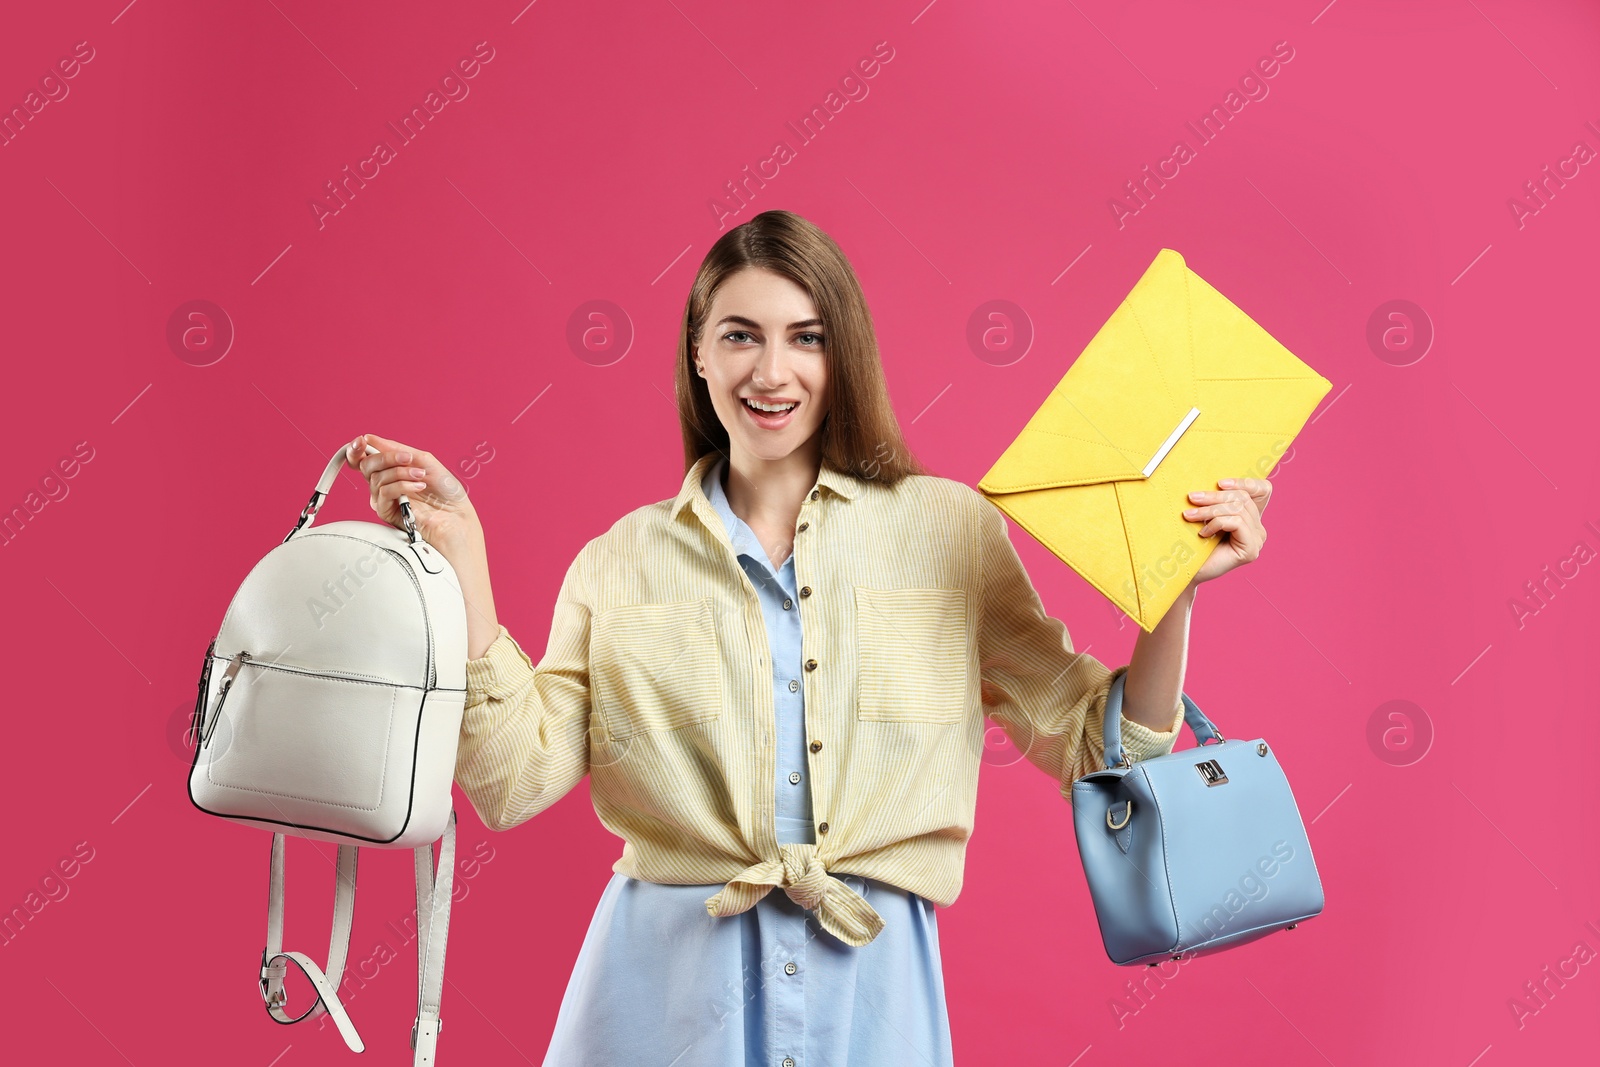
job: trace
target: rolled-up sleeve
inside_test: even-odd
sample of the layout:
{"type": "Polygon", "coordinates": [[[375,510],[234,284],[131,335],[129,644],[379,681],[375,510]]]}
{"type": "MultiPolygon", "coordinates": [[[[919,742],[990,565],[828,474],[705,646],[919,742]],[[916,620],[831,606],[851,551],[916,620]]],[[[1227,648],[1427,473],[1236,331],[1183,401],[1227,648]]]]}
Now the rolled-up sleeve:
{"type": "MultiPolygon", "coordinates": [[[[998,724],[1027,759],[1056,779],[1061,796],[1070,801],[1072,782],[1085,773],[1104,768],[1104,715],[1109,690],[1117,677],[1127,672],[1127,664],[1112,669],[1088,654],[1075,652],[1067,629],[1061,621],[1048,615],[1008,535],[1005,516],[981,495],[978,534],[981,587],[977,638],[983,711],[998,724]]],[[[1180,699],[1170,729],[1158,732],[1122,716],[1120,737],[1131,758],[1137,760],[1172,752],[1184,711],[1180,699]]]]}
{"type": "Polygon", "coordinates": [[[535,665],[503,625],[483,657],[466,661],[467,686],[454,777],[487,827],[504,831],[533,817],[564,797],[588,772],[590,586],[587,575],[589,550],[587,545],[569,568],[559,591],[544,657],[535,665]]]}

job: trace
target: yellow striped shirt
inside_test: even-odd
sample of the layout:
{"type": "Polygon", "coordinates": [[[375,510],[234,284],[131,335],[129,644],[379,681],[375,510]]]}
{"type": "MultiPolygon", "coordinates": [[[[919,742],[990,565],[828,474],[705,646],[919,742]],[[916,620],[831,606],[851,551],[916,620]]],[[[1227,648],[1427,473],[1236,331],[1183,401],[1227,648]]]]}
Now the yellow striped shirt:
{"type": "MultiPolygon", "coordinates": [[[[706,904],[711,916],[740,913],[780,887],[844,942],[864,946],[882,929],[882,918],[836,874],[880,879],[946,907],[958,897],[974,816],[987,713],[1069,801],[1072,780],[1103,765],[1102,723],[1108,689],[1121,672],[1075,651],[1064,624],[1047,614],[1009,538],[1004,515],[965,483],[929,475],[911,476],[891,487],[824,466],[802,505],[793,546],[805,662],[802,677],[816,843],[778,843],[774,820],[775,722],[769,649],[760,600],[700,482],[718,454],[710,453],[687,472],[677,497],[635,509],[580,549],[559,590],[546,651],[536,666],[503,626],[483,657],[470,661],[455,777],[487,827],[508,830],[550,807],[588,774],[598,818],[625,845],[612,870],[653,883],[722,885],[706,904]]],[[[1166,732],[1123,719],[1121,737],[1134,760],[1171,752],[1182,716],[1181,700],[1166,732]]]]}

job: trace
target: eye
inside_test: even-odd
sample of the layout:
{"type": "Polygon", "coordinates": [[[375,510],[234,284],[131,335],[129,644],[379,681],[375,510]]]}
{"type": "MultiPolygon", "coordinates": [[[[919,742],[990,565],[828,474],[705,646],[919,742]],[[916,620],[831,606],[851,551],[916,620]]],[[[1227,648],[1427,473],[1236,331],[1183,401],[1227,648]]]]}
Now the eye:
{"type": "Polygon", "coordinates": [[[815,339],[814,343],[807,347],[823,347],[825,343],[825,338],[819,333],[811,332],[807,332],[796,336],[800,338],[810,337],[815,339]]]}
{"type": "Polygon", "coordinates": [[[748,331],[738,330],[734,330],[724,334],[724,339],[733,341],[736,343],[743,343],[737,340],[740,336],[747,338],[751,337],[748,331]]]}

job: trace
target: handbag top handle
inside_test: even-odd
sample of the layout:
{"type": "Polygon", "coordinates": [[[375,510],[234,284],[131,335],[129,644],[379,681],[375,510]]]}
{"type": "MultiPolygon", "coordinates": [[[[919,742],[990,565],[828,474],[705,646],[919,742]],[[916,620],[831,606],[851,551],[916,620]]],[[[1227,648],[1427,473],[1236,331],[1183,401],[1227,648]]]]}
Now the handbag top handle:
{"type": "MultiPolygon", "coordinates": [[[[1104,751],[1106,758],[1106,769],[1125,768],[1132,766],[1121,743],[1121,710],[1126,672],[1122,672],[1115,680],[1110,688],[1106,703],[1104,717],[1104,751]],[[1112,753],[1117,753],[1116,758],[1112,758],[1112,753]]],[[[1196,737],[1197,744],[1202,746],[1213,740],[1220,743],[1225,740],[1217,728],[1185,692],[1180,694],[1184,707],[1184,721],[1196,737]]]]}
{"type": "MultiPolygon", "coordinates": [[[[322,502],[327,496],[341,468],[345,465],[347,444],[333,454],[294,526],[284,539],[285,543],[303,530],[310,527],[322,502]]],[[[402,494],[398,500],[406,532],[411,544],[415,544],[421,539],[413,518],[408,497],[402,494]]],[[[366,455],[378,454],[380,450],[370,445],[366,445],[366,455]]]]}

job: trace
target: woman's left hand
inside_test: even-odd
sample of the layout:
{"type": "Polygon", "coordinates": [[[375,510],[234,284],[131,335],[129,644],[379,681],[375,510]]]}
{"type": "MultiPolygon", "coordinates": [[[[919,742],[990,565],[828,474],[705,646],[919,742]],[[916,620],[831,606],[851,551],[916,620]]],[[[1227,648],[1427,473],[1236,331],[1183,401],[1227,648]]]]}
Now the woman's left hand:
{"type": "Polygon", "coordinates": [[[1265,479],[1247,478],[1220,479],[1217,491],[1198,491],[1188,494],[1191,506],[1182,512],[1185,519],[1204,523],[1197,534],[1204,538],[1219,533],[1224,535],[1191,581],[1192,586],[1211,580],[1243,564],[1254,561],[1260,554],[1267,536],[1261,518],[1272,492],[1272,484],[1265,479]]]}

